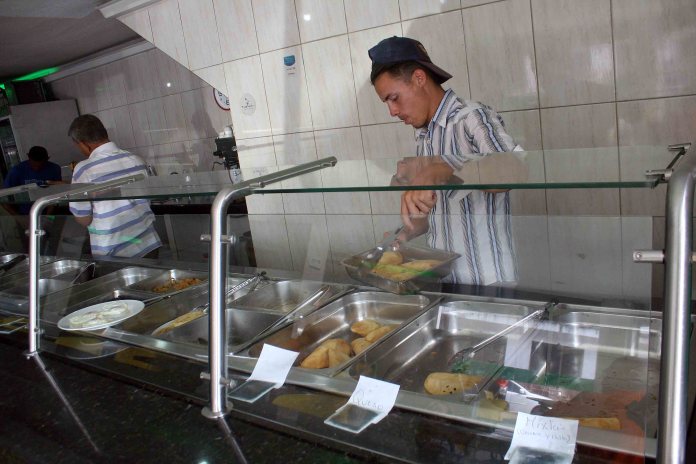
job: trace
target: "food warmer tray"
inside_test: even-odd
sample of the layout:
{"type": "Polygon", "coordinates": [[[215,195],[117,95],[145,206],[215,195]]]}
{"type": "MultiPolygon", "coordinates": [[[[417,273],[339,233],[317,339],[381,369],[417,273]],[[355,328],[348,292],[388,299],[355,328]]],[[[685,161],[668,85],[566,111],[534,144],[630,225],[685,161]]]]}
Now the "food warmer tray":
{"type": "MultiPolygon", "coordinates": [[[[346,295],[319,309],[302,319],[284,327],[239,353],[239,356],[258,357],[265,343],[300,353],[295,363],[296,367],[323,342],[329,339],[339,338],[349,342],[361,337],[351,331],[351,325],[361,320],[372,319],[383,325],[403,325],[419,315],[432,303],[428,297],[420,295],[397,296],[389,293],[373,291],[363,291],[346,295]]],[[[331,368],[311,369],[312,372],[320,372],[326,375],[333,375],[348,367],[356,359],[354,357],[344,363],[331,368]]],[[[398,327],[372,344],[367,351],[398,331],[398,327]]]]}
{"type": "MultiPolygon", "coordinates": [[[[274,282],[245,295],[233,301],[231,306],[235,308],[248,309],[255,309],[274,312],[284,314],[293,310],[301,303],[321,288],[327,284],[321,282],[292,280],[274,282]]],[[[330,284],[330,288],[331,292],[327,298],[322,298],[322,302],[326,303],[350,290],[351,286],[336,284],[330,284]]]]}
{"type": "Polygon", "coordinates": [[[422,247],[406,241],[398,246],[398,251],[403,257],[405,262],[430,259],[441,261],[439,265],[429,270],[408,279],[400,281],[391,280],[371,272],[371,268],[362,264],[373,249],[368,250],[345,259],[341,263],[350,277],[371,286],[379,288],[395,294],[404,295],[417,293],[428,285],[439,281],[450,274],[454,261],[459,258],[459,254],[427,247],[422,247]]]}
{"type": "Polygon", "coordinates": [[[662,322],[651,312],[568,305],[556,305],[548,318],[522,330],[516,330],[478,352],[457,371],[462,374],[479,379],[466,394],[434,395],[425,391],[424,382],[430,373],[449,373],[447,362],[456,351],[473,345],[520,319],[541,304],[524,305],[455,301],[432,307],[400,331],[356,360],[344,374],[356,379],[363,375],[399,384],[403,391],[420,396],[446,417],[461,404],[472,404],[472,419],[513,427],[517,411],[541,415],[580,418],[582,426],[608,428],[627,437],[655,437],[657,417],[650,412],[656,409],[662,322]],[[491,409],[491,398],[505,399],[505,408],[491,409]]]}

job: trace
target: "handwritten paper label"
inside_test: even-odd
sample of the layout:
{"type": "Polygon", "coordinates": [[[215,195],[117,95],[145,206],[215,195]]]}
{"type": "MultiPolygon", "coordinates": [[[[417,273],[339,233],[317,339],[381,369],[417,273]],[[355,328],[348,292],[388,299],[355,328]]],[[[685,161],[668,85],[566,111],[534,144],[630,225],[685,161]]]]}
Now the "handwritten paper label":
{"type": "Polygon", "coordinates": [[[514,456],[519,454],[520,449],[537,450],[547,453],[556,457],[555,462],[571,462],[575,451],[578,427],[578,421],[574,420],[537,416],[519,412],[510,448],[505,456],[506,460],[518,461],[514,456]]]}
{"type": "Polygon", "coordinates": [[[358,383],[348,402],[362,408],[371,410],[379,413],[379,418],[371,422],[376,423],[389,413],[393,407],[400,387],[399,385],[363,376],[360,376],[358,383]]]}
{"type": "Polygon", "coordinates": [[[264,344],[261,353],[254,369],[248,380],[255,380],[273,383],[277,389],[283,385],[289,372],[299,353],[279,348],[268,344],[264,344]]]}
{"type": "Polygon", "coordinates": [[[361,376],[353,393],[347,402],[325,421],[326,424],[357,434],[371,424],[375,424],[384,418],[394,406],[399,389],[399,385],[361,376]]]}

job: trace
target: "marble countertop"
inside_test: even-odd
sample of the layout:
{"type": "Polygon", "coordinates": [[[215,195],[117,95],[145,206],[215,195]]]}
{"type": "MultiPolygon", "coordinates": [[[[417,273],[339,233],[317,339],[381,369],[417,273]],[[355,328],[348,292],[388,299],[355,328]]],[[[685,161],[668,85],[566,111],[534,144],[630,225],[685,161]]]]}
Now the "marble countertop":
{"type": "MultiPolygon", "coordinates": [[[[225,419],[209,420],[201,415],[208,385],[198,377],[206,366],[137,348],[129,348],[108,357],[75,361],[57,356],[48,342],[40,356],[28,359],[22,354],[24,336],[0,338],[0,368],[4,395],[0,396],[0,462],[49,462],[53,463],[124,462],[212,463],[223,462],[327,462],[336,463],[373,462],[470,462],[485,463],[502,462],[511,438],[497,430],[394,409],[385,419],[356,435],[326,426],[323,421],[345,402],[347,398],[294,386],[285,386],[272,392],[253,404],[236,402],[233,411],[225,419]]],[[[627,457],[579,447],[574,463],[604,463],[627,457]]]]}

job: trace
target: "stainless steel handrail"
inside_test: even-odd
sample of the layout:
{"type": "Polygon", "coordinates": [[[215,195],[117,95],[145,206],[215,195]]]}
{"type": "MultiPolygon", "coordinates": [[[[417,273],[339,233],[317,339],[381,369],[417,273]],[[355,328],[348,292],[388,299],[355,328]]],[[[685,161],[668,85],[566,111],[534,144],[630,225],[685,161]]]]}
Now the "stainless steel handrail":
{"type": "Polygon", "coordinates": [[[0,197],[9,196],[17,194],[24,193],[38,189],[39,185],[35,183],[30,183],[8,188],[0,189],[0,197]]]}
{"type": "Polygon", "coordinates": [[[227,374],[227,339],[225,305],[227,263],[223,245],[230,242],[223,242],[226,226],[226,210],[232,200],[252,194],[255,190],[270,184],[335,165],[337,161],[335,157],[329,157],[320,160],[307,163],[233,185],[220,191],[215,198],[211,210],[211,222],[209,270],[210,301],[209,322],[209,362],[210,404],[202,410],[203,415],[209,418],[216,418],[224,416],[228,409],[226,393],[229,382],[226,378],[227,374]]]}
{"type": "Polygon", "coordinates": [[[669,179],[667,194],[666,223],[664,307],[662,321],[662,338],[660,376],[659,425],[657,452],[658,463],[683,463],[685,458],[686,442],[688,423],[687,405],[688,397],[688,352],[690,331],[692,241],[694,194],[694,185],[696,177],[696,154],[686,153],[676,166],[669,179]]]}
{"type": "Polygon", "coordinates": [[[40,337],[39,321],[38,317],[40,296],[38,291],[40,260],[40,252],[39,241],[44,232],[38,228],[40,214],[43,209],[51,204],[61,201],[89,201],[89,198],[76,198],[75,195],[84,195],[141,180],[145,178],[145,174],[138,174],[97,184],[88,184],[63,192],[44,196],[36,200],[30,210],[29,239],[29,346],[26,355],[31,357],[38,353],[40,337]]]}

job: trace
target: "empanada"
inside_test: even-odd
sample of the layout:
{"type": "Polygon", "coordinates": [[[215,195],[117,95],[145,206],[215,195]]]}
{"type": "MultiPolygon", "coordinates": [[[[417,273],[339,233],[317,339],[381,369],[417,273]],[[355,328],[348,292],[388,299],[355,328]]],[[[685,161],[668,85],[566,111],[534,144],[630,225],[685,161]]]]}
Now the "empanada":
{"type": "Polygon", "coordinates": [[[371,343],[375,342],[377,340],[395,329],[398,325],[386,325],[388,326],[383,326],[377,329],[372,331],[365,336],[365,340],[371,343]]]}
{"type": "Polygon", "coordinates": [[[422,260],[416,260],[401,264],[402,267],[409,269],[420,271],[426,271],[431,269],[435,267],[441,263],[440,261],[431,259],[426,259],[422,260]]]}
{"type": "Polygon", "coordinates": [[[399,252],[395,251],[385,251],[382,255],[377,264],[380,265],[400,265],[403,261],[403,256],[399,252]]]}
{"type": "Polygon", "coordinates": [[[344,363],[350,359],[350,356],[346,354],[342,351],[334,349],[328,349],[328,367],[335,367],[340,365],[344,363]]]}
{"type": "Polygon", "coordinates": [[[368,341],[364,338],[357,338],[350,343],[355,354],[356,356],[368,348],[372,343],[368,341]]]}
{"type": "Polygon", "coordinates": [[[328,352],[328,348],[324,346],[321,346],[316,349],[308,356],[303,360],[300,366],[304,368],[319,369],[325,368],[329,366],[328,352]]]}
{"type": "Polygon", "coordinates": [[[434,395],[445,395],[452,394],[456,392],[462,392],[472,388],[482,381],[482,377],[463,374],[456,374],[439,372],[429,374],[424,383],[424,387],[427,392],[434,395]]]}
{"type": "Polygon", "coordinates": [[[381,324],[373,320],[369,319],[364,319],[366,320],[359,321],[351,325],[351,331],[363,337],[369,333],[381,327],[381,324]]]}
{"type": "Polygon", "coordinates": [[[319,347],[324,347],[328,349],[333,349],[342,352],[347,355],[350,355],[351,351],[351,347],[349,343],[342,339],[335,338],[337,339],[329,339],[321,343],[319,347]]]}

